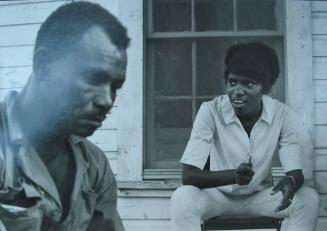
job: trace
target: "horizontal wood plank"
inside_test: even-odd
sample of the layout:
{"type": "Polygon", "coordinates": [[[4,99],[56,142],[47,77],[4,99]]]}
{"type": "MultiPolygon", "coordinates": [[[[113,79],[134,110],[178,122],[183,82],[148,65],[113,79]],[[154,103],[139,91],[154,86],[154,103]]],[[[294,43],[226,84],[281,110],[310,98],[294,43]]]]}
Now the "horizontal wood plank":
{"type": "Polygon", "coordinates": [[[327,34],[327,29],[325,25],[327,24],[327,12],[316,12],[312,13],[312,34],[327,34]]]}
{"type": "Polygon", "coordinates": [[[7,67],[26,66],[31,66],[32,64],[33,56],[33,52],[34,46],[32,45],[28,45],[26,46],[3,47],[0,47],[0,68],[3,67],[7,67]]]}
{"type": "Polygon", "coordinates": [[[317,125],[327,125],[327,103],[315,103],[314,106],[314,124],[317,125]]]}
{"type": "Polygon", "coordinates": [[[326,185],[327,179],[327,171],[323,171],[325,172],[315,172],[314,176],[315,182],[315,189],[316,189],[318,193],[322,194],[326,194],[327,192],[327,183],[326,185]]]}
{"type": "Polygon", "coordinates": [[[170,220],[166,219],[166,220],[159,219],[161,220],[123,220],[123,223],[126,231],[169,231],[171,230],[170,225],[170,220]]]}
{"type": "Polygon", "coordinates": [[[327,126],[315,126],[314,129],[314,147],[317,148],[327,148],[327,126]]]}
{"type": "Polygon", "coordinates": [[[327,154],[315,154],[314,161],[315,161],[314,170],[317,171],[327,171],[327,154]]]}
{"type": "Polygon", "coordinates": [[[109,129],[105,130],[96,130],[93,135],[88,138],[88,139],[104,151],[117,151],[117,131],[114,129],[110,130],[109,129]]]}
{"type": "Polygon", "coordinates": [[[327,56],[327,35],[313,35],[313,45],[312,43],[313,49],[313,55],[314,57],[321,56],[327,56]]]}
{"type": "Polygon", "coordinates": [[[327,2],[324,0],[312,0],[311,5],[312,8],[311,9],[313,13],[318,12],[323,12],[323,13],[327,11],[327,2]]]}
{"type": "Polygon", "coordinates": [[[0,7],[3,6],[10,5],[14,5],[31,4],[39,3],[52,2],[61,2],[59,1],[65,2],[72,1],[70,0],[7,0],[3,1],[0,1],[0,7]]]}
{"type": "Polygon", "coordinates": [[[39,30],[40,24],[26,24],[24,25],[8,26],[4,27],[0,27],[0,35],[1,33],[0,40],[0,47],[5,46],[26,45],[30,45],[35,43],[37,32],[39,30]]]}
{"type": "Polygon", "coordinates": [[[327,79],[327,57],[314,57],[313,60],[313,79],[327,79]]]}
{"type": "Polygon", "coordinates": [[[137,198],[118,198],[118,210],[120,214],[122,219],[146,220],[151,219],[170,219],[170,198],[141,198],[143,199],[137,198]]]}
{"type": "Polygon", "coordinates": [[[1,89],[6,88],[12,88],[23,87],[27,81],[32,71],[32,66],[28,66],[24,67],[14,67],[4,68],[0,68],[0,87],[1,89]]]}
{"type": "Polygon", "coordinates": [[[38,23],[42,23],[50,14],[52,12],[60,6],[66,2],[62,1],[44,2],[40,1],[32,4],[22,4],[4,5],[0,7],[0,26],[6,25],[25,24],[38,23]]]}
{"type": "Polygon", "coordinates": [[[326,92],[327,86],[327,80],[314,80],[314,101],[317,102],[327,102],[327,90],[326,92]]]}

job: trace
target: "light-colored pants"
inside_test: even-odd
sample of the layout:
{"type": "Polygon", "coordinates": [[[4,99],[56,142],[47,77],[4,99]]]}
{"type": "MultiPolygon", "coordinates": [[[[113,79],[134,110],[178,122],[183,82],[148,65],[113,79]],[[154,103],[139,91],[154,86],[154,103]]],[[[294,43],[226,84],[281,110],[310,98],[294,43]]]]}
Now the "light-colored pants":
{"type": "Polygon", "coordinates": [[[225,215],[242,215],[265,216],[277,218],[285,218],[282,224],[281,231],[314,231],[317,221],[319,205],[319,196],[314,189],[304,186],[297,191],[290,206],[286,209],[277,213],[274,211],[279,204],[282,198],[281,191],[274,195],[270,195],[272,188],[268,188],[250,195],[242,196],[234,196],[223,193],[215,188],[205,189],[202,190],[193,186],[187,185],[178,188],[174,193],[171,199],[172,205],[171,217],[172,219],[172,231],[199,231],[201,220],[216,216],[225,215]]]}

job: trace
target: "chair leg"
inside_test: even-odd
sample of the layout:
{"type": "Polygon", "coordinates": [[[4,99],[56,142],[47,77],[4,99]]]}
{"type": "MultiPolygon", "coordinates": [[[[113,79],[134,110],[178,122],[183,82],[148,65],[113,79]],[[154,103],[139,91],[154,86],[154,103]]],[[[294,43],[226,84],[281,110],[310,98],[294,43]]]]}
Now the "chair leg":
{"type": "Polygon", "coordinates": [[[201,223],[201,231],[205,231],[205,227],[204,222],[203,220],[201,223]]]}

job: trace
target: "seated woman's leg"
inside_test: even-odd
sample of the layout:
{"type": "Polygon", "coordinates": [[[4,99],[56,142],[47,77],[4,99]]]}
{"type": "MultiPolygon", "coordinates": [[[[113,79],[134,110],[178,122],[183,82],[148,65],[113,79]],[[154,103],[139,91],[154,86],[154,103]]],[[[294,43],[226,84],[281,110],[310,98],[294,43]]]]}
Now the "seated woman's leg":
{"type": "Polygon", "coordinates": [[[186,185],[187,186],[182,186],[176,190],[172,196],[171,201],[171,223],[173,231],[199,231],[201,226],[201,219],[220,215],[226,212],[231,208],[230,201],[226,195],[214,188],[202,190],[194,186],[186,185]]]}
{"type": "Polygon", "coordinates": [[[319,205],[319,196],[315,190],[306,186],[302,186],[296,193],[294,197],[290,206],[284,210],[279,212],[275,212],[276,207],[278,206],[282,198],[281,192],[274,195],[270,195],[272,188],[269,188],[261,191],[250,196],[246,202],[247,210],[249,214],[254,215],[265,216],[279,218],[285,218],[285,222],[283,222],[281,230],[284,231],[314,231],[316,224],[318,215],[319,205]]]}

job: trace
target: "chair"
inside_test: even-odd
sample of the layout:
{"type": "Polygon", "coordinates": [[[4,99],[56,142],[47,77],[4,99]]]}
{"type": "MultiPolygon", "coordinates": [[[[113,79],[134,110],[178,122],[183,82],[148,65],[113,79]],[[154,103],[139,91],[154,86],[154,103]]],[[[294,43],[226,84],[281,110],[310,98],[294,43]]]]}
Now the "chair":
{"type": "Polygon", "coordinates": [[[281,228],[281,224],[283,219],[267,217],[258,217],[240,216],[234,217],[223,216],[219,217],[214,217],[203,221],[201,226],[202,230],[202,231],[211,230],[226,230],[249,229],[268,229],[268,228],[272,229],[274,228],[278,231],[280,231],[281,228]]]}

